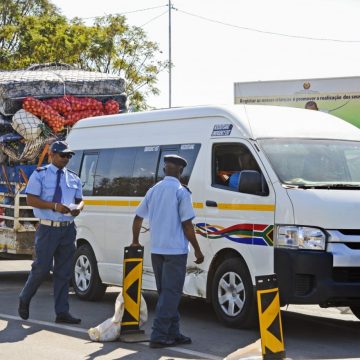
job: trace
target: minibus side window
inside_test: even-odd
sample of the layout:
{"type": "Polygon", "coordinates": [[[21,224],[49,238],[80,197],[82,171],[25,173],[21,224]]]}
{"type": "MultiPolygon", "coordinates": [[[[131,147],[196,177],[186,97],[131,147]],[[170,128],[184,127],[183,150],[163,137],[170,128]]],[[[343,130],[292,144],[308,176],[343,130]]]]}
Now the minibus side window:
{"type": "Polygon", "coordinates": [[[187,166],[185,167],[180,179],[180,183],[187,185],[189,182],[191,174],[201,146],[200,144],[182,144],[184,145],[180,145],[180,148],[179,155],[187,160],[187,166]]]}
{"type": "Polygon", "coordinates": [[[131,185],[132,179],[131,179],[133,171],[136,152],[136,148],[118,148],[116,149],[105,149],[100,151],[99,162],[97,169],[94,190],[94,196],[131,196],[131,185]]]}
{"type": "Polygon", "coordinates": [[[226,190],[240,192],[262,196],[267,196],[269,192],[268,186],[254,157],[247,147],[243,144],[235,143],[228,143],[226,144],[216,144],[213,146],[212,171],[212,186],[226,190]]]}
{"type": "Polygon", "coordinates": [[[67,166],[68,169],[74,172],[78,175],[79,175],[81,162],[83,153],[83,151],[77,150],[76,149],[75,153],[69,161],[68,165],[67,166]]]}
{"type": "Polygon", "coordinates": [[[83,159],[81,167],[80,178],[83,188],[83,195],[85,196],[89,196],[93,194],[93,189],[96,169],[98,158],[98,153],[85,153],[83,159]]]}
{"type": "Polygon", "coordinates": [[[131,183],[131,196],[144,196],[149,188],[155,184],[155,180],[156,168],[158,162],[160,146],[148,146],[144,147],[137,148],[136,156],[131,183]]]}
{"type": "Polygon", "coordinates": [[[179,145],[166,145],[161,147],[161,152],[158,166],[157,171],[156,182],[163,180],[165,176],[164,171],[164,156],[169,155],[179,155],[179,149],[178,151],[179,145]]]}
{"type": "Polygon", "coordinates": [[[201,144],[183,144],[179,145],[178,144],[174,145],[165,145],[161,147],[161,154],[159,163],[158,168],[156,181],[162,180],[165,176],[163,171],[164,161],[164,156],[171,154],[178,155],[182,157],[187,160],[187,165],[184,169],[182,174],[180,178],[180,183],[187,185],[189,182],[190,176],[192,172],[196,159],[200,149],[201,144]]]}

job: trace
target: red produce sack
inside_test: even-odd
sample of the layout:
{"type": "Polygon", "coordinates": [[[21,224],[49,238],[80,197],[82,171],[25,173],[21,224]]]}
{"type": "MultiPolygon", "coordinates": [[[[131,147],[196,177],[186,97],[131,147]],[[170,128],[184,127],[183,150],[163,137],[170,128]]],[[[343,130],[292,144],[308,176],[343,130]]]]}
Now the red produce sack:
{"type": "Polygon", "coordinates": [[[112,114],[118,114],[120,109],[119,106],[118,102],[114,100],[107,100],[104,106],[104,110],[105,114],[109,115],[112,114]]]}
{"type": "Polygon", "coordinates": [[[49,125],[52,130],[56,133],[63,129],[64,122],[64,118],[55,110],[50,106],[41,101],[36,99],[32,97],[26,97],[23,102],[23,109],[39,117],[49,125]]]}
{"type": "Polygon", "coordinates": [[[52,108],[60,113],[64,114],[72,111],[71,103],[70,102],[67,97],[64,97],[60,98],[55,98],[42,101],[46,104],[51,106],[52,108]]]}
{"type": "Polygon", "coordinates": [[[83,97],[85,98],[80,98],[72,96],[66,96],[69,101],[71,105],[73,111],[94,110],[98,110],[102,111],[103,110],[103,106],[101,102],[93,98],[83,97]]]}
{"type": "Polygon", "coordinates": [[[88,117],[99,116],[104,114],[103,111],[99,110],[84,110],[80,111],[73,111],[67,114],[66,113],[65,121],[65,125],[73,126],[76,122],[80,120],[88,117]]]}

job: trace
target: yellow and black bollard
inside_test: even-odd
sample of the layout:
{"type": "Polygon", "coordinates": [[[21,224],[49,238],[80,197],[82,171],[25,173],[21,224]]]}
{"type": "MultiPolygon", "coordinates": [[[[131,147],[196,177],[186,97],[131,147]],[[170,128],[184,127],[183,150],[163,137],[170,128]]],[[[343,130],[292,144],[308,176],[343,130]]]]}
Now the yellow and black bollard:
{"type": "Polygon", "coordinates": [[[262,350],[263,359],[277,359],[285,359],[285,352],[282,328],[279,293],[276,274],[272,275],[266,276],[256,276],[257,297],[259,320],[262,350]]]}
{"type": "Polygon", "coordinates": [[[121,325],[121,334],[132,333],[143,333],[143,331],[139,329],[140,317],[141,295],[142,281],[143,261],[144,247],[125,247],[124,251],[123,274],[123,286],[124,308],[124,312],[121,325]]]}

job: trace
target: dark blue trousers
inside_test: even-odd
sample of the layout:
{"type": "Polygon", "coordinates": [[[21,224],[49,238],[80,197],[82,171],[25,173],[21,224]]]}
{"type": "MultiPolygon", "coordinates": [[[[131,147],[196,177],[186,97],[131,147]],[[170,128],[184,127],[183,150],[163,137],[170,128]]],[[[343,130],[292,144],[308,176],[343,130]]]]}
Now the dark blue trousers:
{"type": "Polygon", "coordinates": [[[75,250],[76,229],[74,223],[64,227],[53,227],[40,224],[36,232],[35,239],[35,247],[36,257],[32,265],[32,268],[26,283],[19,296],[22,301],[29,303],[40,285],[49,272],[54,259],[53,277],[55,308],[55,314],[65,313],[69,312],[68,294],[69,282],[71,277],[72,263],[75,250]]]}
{"type": "Polygon", "coordinates": [[[179,255],[168,255],[152,254],[152,264],[154,272],[157,289],[159,296],[156,308],[156,316],[153,323],[151,337],[151,341],[159,341],[172,340],[180,335],[180,328],[179,324],[180,318],[178,308],[182,294],[186,272],[187,254],[179,255]]]}

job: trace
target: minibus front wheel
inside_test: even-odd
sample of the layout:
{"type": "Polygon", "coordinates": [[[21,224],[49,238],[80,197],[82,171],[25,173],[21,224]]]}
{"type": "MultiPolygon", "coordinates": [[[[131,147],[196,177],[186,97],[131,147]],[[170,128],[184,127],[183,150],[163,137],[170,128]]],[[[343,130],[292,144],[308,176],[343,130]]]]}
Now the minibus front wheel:
{"type": "Polygon", "coordinates": [[[93,301],[98,300],[105,294],[106,290],[106,285],[102,284],[98,271],[96,259],[93,250],[89,244],[83,244],[76,250],[73,262],[72,282],[74,290],[76,294],[80,299],[93,301]]]}
{"type": "Polygon", "coordinates": [[[256,304],[254,290],[249,272],[245,263],[240,257],[234,257],[223,261],[216,270],[214,276],[212,284],[212,305],[219,320],[228,326],[235,327],[247,328],[255,326],[257,322],[256,311],[256,304]]]}

